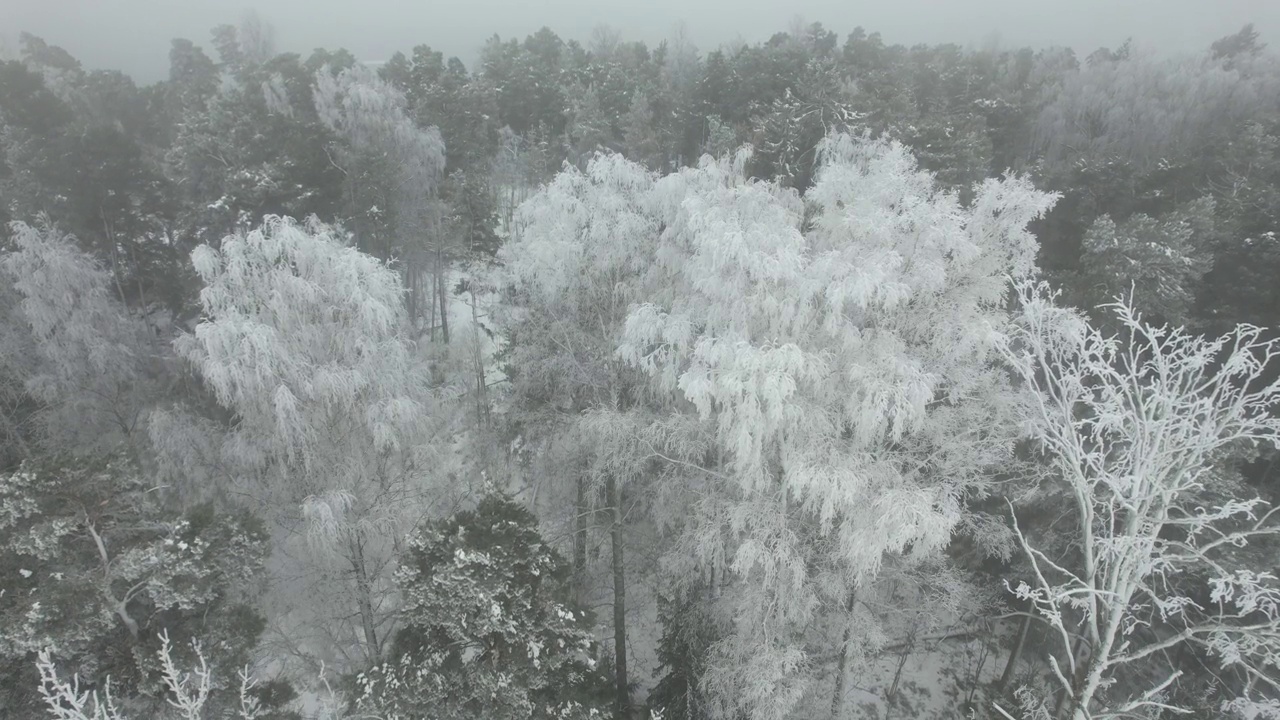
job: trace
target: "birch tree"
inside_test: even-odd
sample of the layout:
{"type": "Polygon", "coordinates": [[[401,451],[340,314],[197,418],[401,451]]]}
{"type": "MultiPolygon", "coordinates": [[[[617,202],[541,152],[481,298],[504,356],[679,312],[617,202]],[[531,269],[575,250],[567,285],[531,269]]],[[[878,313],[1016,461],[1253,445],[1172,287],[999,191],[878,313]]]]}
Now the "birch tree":
{"type": "Polygon", "coordinates": [[[8,283],[0,285],[0,468],[11,469],[34,453],[38,436],[38,408],[27,393],[26,380],[34,374],[39,365],[35,343],[20,306],[23,297],[8,283]]]}
{"type": "MultiPolygon", "coordinates": [[[[394,609],[385,602],[393,543],[406,524],[420,517],[431,478],[435,403],[438,395],[407,336],[402,290],[395,272],[374,258],[347,246],[337,230],[314,221],[302,224],[286,218],[268,217],[259,229],[226,237],[218,249],[201,245],[191,259],[205,286],[199,297],[205,320],[174,343],[180,355],[193,365],[222,406],[233,412],[235,420],[212,453],[238,487],[267,503],[282,518],[303,523],[296,539],[306,538],[321,553],[302,556],[312,562],[337,557],[348,572],[325,572],[344,581],[311,590],[328,602],[335,617],[355,617],[356,627],[349,636],[339,631],[338,643],[357,647],[363,660],[378,659],[385,645],[394,609]]],[[[179,455],[181,436],[170,436],[166,450],[179,455]]]]}
{"type": "Polygon", "coordinates": [[[1248,556],[1248,547],[1280,531],[1265,503],[1232,481],[1223,464],[1239,446],[1280,445],[1280,382],[1270,380],[1280,346],[1259,328],[1244,325],[1223,336],[1206,339],[1143,322],[1127,298],[1110,305],[1119,333],[1106,336],[1073,311],[1057,308],[1043,286],[1022,285],[1023,315],[1000,344],[1002,354],[1029,391],[1024,417],[1027,429],[1072,501],[1074,544],[1068,557],[1051,556],[1032,544],[1015,520],[1015,529],[1033,573],[1011,587],[1016,596],[1032,602],[1050,627],[1054,645],[1049,657],[1052,675],[1065,701],[1058,704],[1060,716],[1077,720],[1130,717],[1139,712],[1188,712],[1172,696],[1183,672],[1171,658],[1181,650],[1202,654],[1222,667],[1209,692],[1222,701],[1218,711],[1253,718],[1279,717],[1280,593],[1267,554],[1248,556]]]}
{"type": "Polygon", "coordinates": [[[900,144],[835,134],[821,143],[815,184],[806,195],[744,178],[749,151],[665,178],[655,191],[663,228],[649,302],[632,308],[618,356],[650,376],[657,391],[680,398],[714,439],[711,467],[701,466],[707,487],[687,497],[692,518],[678,551],[692,553],[697,565],[731,573],[733,630],[716,645],[705,682],[723,715],[743,713],[756,720],[786,717],[813,688],[805,631],[821,613],[840,615],[858,588],[875,580],[887,555],[909,564],[936,554],[963,525],[965,500],[982,494],[987,473],[1011,456],[1012,417],[986,326],[1003,324],[1008,276],[1025,277],[1034,272],[1035,243],[1025,226],[1051,206],[1053,198],[1014,177],[982,183],[971,206],[963,208],[953,194],[941,193],[900,144]]]}
{"type": "Polygon", "coordinates": [[[619,155],[611,154],[594,157],[583,171],[569,167],[518,209],[516,238],[499,252],[506,267],[506,303],[500,310],[514,395],[513,422],[527,446],[547,459],[552,481],[538,489],[542,496],[563,499],[573,543],[573,567],[581,591],[587,575],[587,536],[598,509],[609,532],[616,694],[620,714],[630,705],[627,642],[627,515],[641,482],[652,477],[643,447],[627,440],[645,424],[630,421],[645,409],[642,377],[612,356],[621,338],[629,306],[639,301],[660,229],[650,201],[655,176],[619,155]],[[566,478],[563,467],[575,469],[566,478]]]}
{"type": "Polygon", "coordinates": [[[0,257],[0,267],[20,297],[19,312],[37,357],[22,370],[25,393],[39,405],[36,414],[41,439],[64,452],[77,453],[111,449],[121,442],[138,441],[156,369],[145,326],[127,315],[113,286],[111,274],[78,248],[71,237],[63,234],[45,219],[35,227],[18,221],[11,224],[13,250],[0,257]]]}

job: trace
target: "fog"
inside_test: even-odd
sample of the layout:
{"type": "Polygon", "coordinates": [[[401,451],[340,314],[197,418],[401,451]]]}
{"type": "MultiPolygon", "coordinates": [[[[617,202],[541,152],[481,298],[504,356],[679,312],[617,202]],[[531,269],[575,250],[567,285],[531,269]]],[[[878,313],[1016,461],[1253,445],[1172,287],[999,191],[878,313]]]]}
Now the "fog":
{"type": "Polygon", "coordinates": [[[787,4],[774,0],[653,0],[646,2],[551,0],[517,3],[506,0],[472,0],[455,4],[402,0],[267,0],[241,5],[214,0],[4,0],[0,2],[0,38],[12,55],[19,32],[30,32],[68,50],[90,68],[120,68],[144,83],[164,77],[170,38],[185,37],[206,46],[213,25],[236,22],[250,7],[275,28],[279,50],[306,53],[317,47],[345,47],[362,59],[375,61],[422,43],[472,63],[485,39],[494,34],[522,37],[546,25],[563,37],[586,41],[595,27],[605,24],[619,30],[624,38],[657,43],[682,21],[696,44],[704,50],[738,38],[755,42],[784,29],[798,16],[809,22],[818,21],[842,36],[857,26],[881,32],[887,42],[905,44],[951,42],[974,45],[997,39],[1003,44],[1035,46],[1066,45],[1081,51],[1117,45],[1132,35],[1141,46],[1159,50],[1197,49],[1251,21],[1265,38],[1280,36],[1280,3],[1273,0],[1080,0],[1049,2],[1038,0],[970,0],[964,3],[933,0],[806,0],[787,4]]]}

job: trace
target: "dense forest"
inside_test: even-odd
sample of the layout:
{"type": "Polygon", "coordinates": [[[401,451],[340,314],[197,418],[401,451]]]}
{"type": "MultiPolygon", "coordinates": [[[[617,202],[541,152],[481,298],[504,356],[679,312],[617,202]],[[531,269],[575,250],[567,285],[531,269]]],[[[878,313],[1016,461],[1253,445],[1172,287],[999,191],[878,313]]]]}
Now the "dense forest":
{"type": "Polygon", "coordinates": [[[766,40],[700,52],[682,32],[653,48],[600,28],[584,46],[545,28],[523,39],[491,38],[472,69],[425,46],[366,63],[341,48],[277,54],[270,26],[250,15],[198,42],[173,39],[167,80],[144,86],[28,34],[0,70],[0,714],[3,718],[329,720],[650,718],[654,720],[1280,718],[1280,519],[1271,517],[1280,481],[1280,58],[1249,25],[1194,54],[1155,54],[1134,43],[1081,56],[1069,49],[898,45],[860,27],[845,35],[802,22],[766,40]]]}

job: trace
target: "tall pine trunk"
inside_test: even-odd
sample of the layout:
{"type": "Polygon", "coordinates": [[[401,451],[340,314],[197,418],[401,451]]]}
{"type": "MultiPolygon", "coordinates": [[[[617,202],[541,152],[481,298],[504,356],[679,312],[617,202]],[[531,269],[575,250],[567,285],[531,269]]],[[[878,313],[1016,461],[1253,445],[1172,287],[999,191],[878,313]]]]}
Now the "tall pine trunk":
{"type": "Polygon", "coordinates": [[[468,282],[468,289],[470,294],[472,325],[474,338],[473,357],[476,375],[477,429],[481,432],[488,427],[489,417],[489,408],[487,398],[487,382],[485,373],[483,349],[481,344],[483,336],[481,332],[478,313],[478,302],[473,282],[468,282]]]}
{"type": "Polygon", "coordinates": [[[616,717],[620,720],[624,720],[629,717],[630,703],[627,665],[625,599],[626,595],[623,547],[623,528],[621,494],[621,488],[611,475],[606,483],[613,515],[611,530],[612,562],[614,598],[613,611],[615,658],[616,701],[616,717]]]}
{"type": "MultiPolygon", "coordinates": [[[[449,340],[447,289],[447,274],[445,265],[444,242],[445,242],[443,224],[440,217],[441,209],[437,207],[432,210],[432,225],[436,243],[435,250],[434,285],[432,302],[434,306],[438,300],[440,308],[440,324],[443,342],[447,344],[449,340]]],[[[432,334],[433,340],[435,336],[433,328],[432,334]]]]}
{"type": "Polygon", "coordinates": [[[449,338],[446,270],[444,266],[444,262],[442,245],[443,239],[441,238],[441,244],[437,246],[437,270],[438,280],[436,284],[439,295],[440,312],[442,336],[443,343],[449,344],[449,338]]]}
{"type": "Polygon", "coordinates": [[[421,290],[419,274],[417,266],[418,254],[415,250],[407,253],[405,284],[408,291],[407,298],[407,308],[411,326],[414,333],[414,340],[418,339],[420,308],[420,294],[421,290]]]}
{"type": "Polygon", "coordinates": [[[429,329],[431,342],[434,342],[436,335],[436,310],[438,294],[436,290],[437,278],[437,274],[433,270],[431,274],[431,287],[429,292],[430,302],[429,312],[427,321],[425,328],[429,329]]]}

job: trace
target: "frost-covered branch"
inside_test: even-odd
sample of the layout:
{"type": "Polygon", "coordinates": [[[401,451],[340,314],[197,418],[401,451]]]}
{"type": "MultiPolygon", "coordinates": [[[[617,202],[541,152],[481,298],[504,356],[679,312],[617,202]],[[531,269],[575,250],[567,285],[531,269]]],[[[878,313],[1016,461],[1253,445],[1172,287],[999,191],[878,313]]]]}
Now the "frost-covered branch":
{"type": "MultiPolygon", "coordinates": [[[[60,679],[50,651],[46,649],[39,652],[36,664],[41,680],[39,691],[44,701],[49,715],[58,720],[130,720],[118,708],[113,699],[108,678],[101,694],[96,690],[83,692],[79,688],[79,679],[74,677],[69,683],[60,679]]],[[[171,696],[166,698],[167,703],[174,708],[182,720],[200,720],[204,715],[211,688],[212,673],[198,644],[193,643],[198,668],[189,673],[179,670],[172,658],[172,647],[166,630],[160,634],[161,648],[156,654],[160,661],[163,681],[171,696]]],[[[256,684],[246,668],[239,673],[240,682],[238,720],[254,720],[261,715],[260,701],[251,693],[256,684]]]]}
{"type": "MultiPolygon", "coordinates": [[[[1259,328],[1242,326],[1226,336],[1208,340],[1142,322],[1129,300],[1107,306],[1117,318],[1121,334],[1106,337],[1073,312],[1056,307],[1043,285],[1021,285],[1023,313],[1020,323],[1000,344],[1003,354],[1027,388],[1026,424],[1077,505],[1075,558],[1055,563],[1034,546],[1014,520],[1014,530],[1034,571],[1034,582],[1017,586],[1016,595],[1031,600],[1059,634],[1059,646],[1050,659],[1069,700],[1065,710],[1076,719],[1118,717],[1140,708],[1182,709],[1165,697],[1179,675],[1173,667],[1156,673],[1164,680],[1128,695],[1115,681],[1165,651],[1189,643],[1218,661],[1269,682],[1280,656],[1280,586],[1268,571],[1250,567],[1237,550],[1278,532],[1260,499],[1218,498],[1230,481],[1222,475],[1224,463],[1241,444],[1280,446],[1280,383],[1262,380],[1278,350],[1276,341],[1264,339],[1259,328]],[[1079,622],[1089,630],[1085,653],[1065,631],[1069,624],[1079,622]],[[1064,658],[1071,676],[1055,669],[1064,658]]],[[[1245,687],[1217,689],[1240,696],[1222,706],[1239,710],[1256,705],[1255,682],[1245,687]]]]}
{"type": "Polygon", "coordinates": [[[160,633],[161,647],[159,654],[161,661],[164,683],[174,697],[167,699],[168,703],[179,711],[183,720],[199,720],[201,712],[209,696],[211,675],[198,644],[193,642],[193,647],[200,668],[188,673],[180,672],[172,660],[170,640],[166,629],[160,633]]]}

